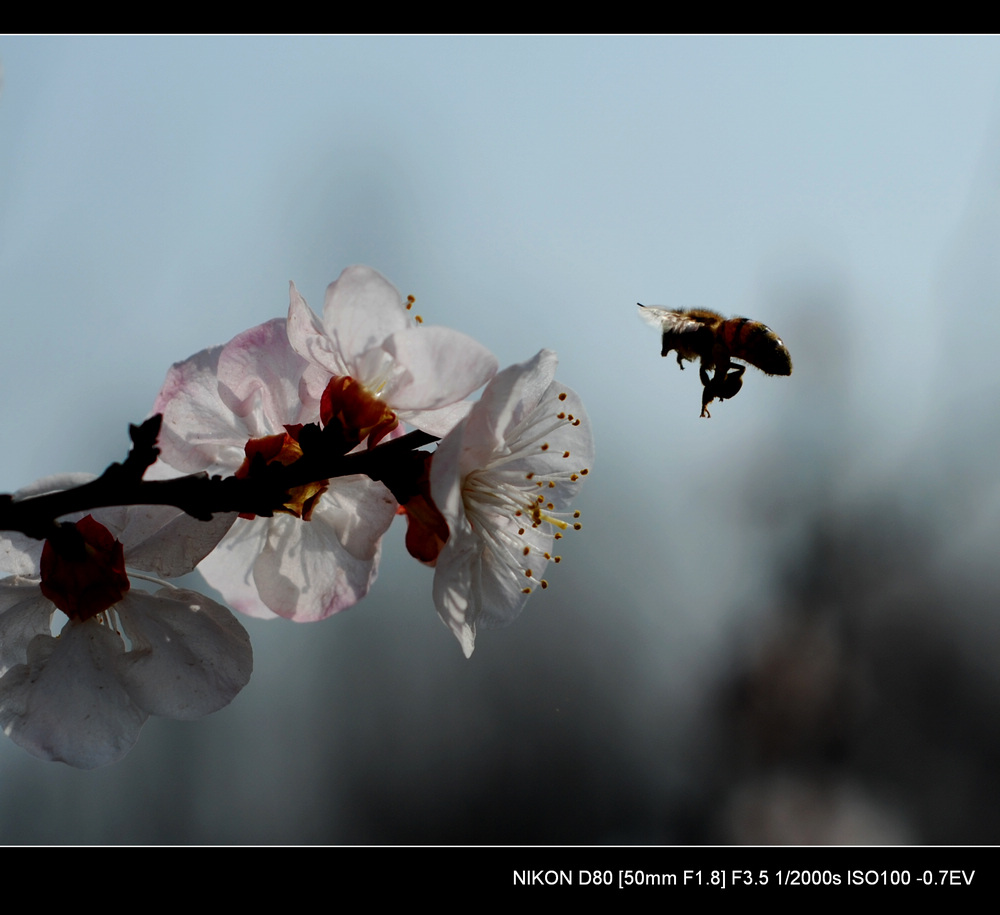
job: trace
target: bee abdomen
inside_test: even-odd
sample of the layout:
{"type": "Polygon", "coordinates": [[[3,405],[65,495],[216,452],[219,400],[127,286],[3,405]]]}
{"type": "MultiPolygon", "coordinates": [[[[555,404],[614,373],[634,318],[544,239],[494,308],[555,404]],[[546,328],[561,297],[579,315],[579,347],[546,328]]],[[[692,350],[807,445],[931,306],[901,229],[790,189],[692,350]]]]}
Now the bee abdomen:
{"type": "Polygon", "coordinates": [[[724,341],[731,355],[744,361],[770,375],[790,375],[792,370],[790,354],[780,338],[764,324],[746,318],[738,317],[725,322],[721,332],[724,341]]]}

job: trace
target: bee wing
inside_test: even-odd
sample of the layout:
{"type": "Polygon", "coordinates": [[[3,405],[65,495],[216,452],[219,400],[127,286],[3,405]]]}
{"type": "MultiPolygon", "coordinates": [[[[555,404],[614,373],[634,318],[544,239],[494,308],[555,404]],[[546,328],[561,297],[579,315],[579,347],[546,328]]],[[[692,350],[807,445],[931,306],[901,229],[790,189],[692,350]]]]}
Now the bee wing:
{"type": "Polygon", "coordinates": [[[703,326],[698,322],[693,320],[683,313],[656,306],[644,306],[638,302],[639,308],[639,314],[642,319],[664,333],[681,334],[697,331],[703,326]]]}

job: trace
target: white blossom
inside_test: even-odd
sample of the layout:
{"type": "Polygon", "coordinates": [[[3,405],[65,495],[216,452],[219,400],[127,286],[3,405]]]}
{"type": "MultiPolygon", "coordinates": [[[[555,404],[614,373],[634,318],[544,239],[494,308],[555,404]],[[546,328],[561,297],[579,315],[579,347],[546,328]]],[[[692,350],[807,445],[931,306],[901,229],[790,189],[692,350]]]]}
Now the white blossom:
{"type": "Polygon", "coordinates": [[[559,561],[553,545],[565,532],[579,527],[578,514],[569,509],[593,460],[593,443],[589,422],[580,400],[571,389],[554,381],[557,357],[545,349],[528,362],[505,369],[492,380],[466,419],[441,442],[431,464],[431,490],[434,501],[450,527],[450,536],[437,560],[433,589],[437,612],[459,641],[467,657],[473,652],[477,625],[492,628],[505,626],[518,616],[533,588],[547,584],[541,575],[550,560],[559,561]]]}
{"type": "MultiPolygon", "coordinates": [[[[0,725],[14,741],[38,757],[89,769],[119,760],[135,743],[142,725],[151,714],[186,720],[201,717],[227,705],[250,679],[253,654],[247,634],[228,609],[195,592],[166,585],[152,593],[133,586],[95,614],[66,619],[58,636],[51,634],[58,607],[44,593],[39,573],[42,544],[14,535],[0,539],[0,570],[17,573],[0,581],[0,725]]],[[[169,507],[139,506],[95,510],[89,523],[123,551],[124,565],[132,568],[129,585],[147,577],[142,572],[176,576],[191,571],[232,522],[232,515],[200,523],[169,507]]],[[[77,475],[44,480],[15,497],[66,488],[87,479],[77,475]]]]}
{"type": "MultiPolygon", "coordinates": [[[[271,517],[239,518],[223,541],[198,567],[208,582],[220,591],[232,607],[251,616],[265,618],[283,617],[298,621],[317,621],[357,603],[367,592],[377,575],[381,538],[395,517],[396,503],[385,486],[360,474],[333,478],[303,518],[281,513],[271,517]]],[[[159,443],[165,463],[179,471],[232,475],[244,464],[247,442],[285,433],[289,426],[319,421],[319,400],[309,396],[302,375],[308,364],[289,347],[283,319],[276,319],[242,333],[225,346],[208,349],[171,368],[153,410],[164,415],[159,443]]]]}
{"type": "Polygon", "coordinates": [[[304,376],[313,397],[318,398],[331,378],[349,376],[396,414],[398,419],[434,435],[445,435],[468,412],[469,406],[463,399],[487,382],[496,373],[497,359],[478,342],[452,328],[418,325],[395,287],[375,270],[365,266],[347,267],[338,279],[327,288],[322,318],[316,317],[292,283],[288,319],[288,337],[293,349],[307,360],[313,369],[304,376]]]}

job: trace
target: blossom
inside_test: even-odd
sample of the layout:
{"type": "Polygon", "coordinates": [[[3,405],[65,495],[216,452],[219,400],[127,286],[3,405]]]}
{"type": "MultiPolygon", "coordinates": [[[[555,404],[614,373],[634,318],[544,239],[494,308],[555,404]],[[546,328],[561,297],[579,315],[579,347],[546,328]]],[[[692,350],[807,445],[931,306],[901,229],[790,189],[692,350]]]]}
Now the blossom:
{"type": "MultiPolygon", "coordinates": [[[[204,576],[234,608],[254,617],[314,621],[345,609],[364,597],[377,574],[381,538],[393,520],[397,504],[385,486],[362,475],[349,475],[289,494],[290,500],[275,517],[240,517],[222,542],[198,567],[204,576]]],[[[239,475],[254,453],[286,463],[294,459],[299,426],[319,420],[319,398],[311,395],[303,376],[309,364],[289,347],[284,319],[276,319],[242,333],[225,346],[208,349],[171,368],[153,410],[164,415],[159,442],[162,460],[177,470],[239,475]]]]}
{"type": "MultiPolygon", "coordinates": [[[[0,570],[17,573],[0,581],[0,726],[17,743],[36,756],[88,769],[117,761],[136,743],[141,726],[151,714],[181,719],[196,719],[226,706],[248,682],[253,666],[249,637],[228,609],[196,592],[173,587],[136,572],[126,577],[125,567],[175,576],[191,571],[232,522],[232,515],[201,523],[166,505],[96,510],[60,532],[66,538],[76,538],[72,547],[37,542],[16,534],[0,539],[0,570]],[[57,608],[69,615],[58,636],[51,635],[57,608]],[[164,586],[152,593],[131,585],[142,578],[164,586]]],[[[80,474],[43,480],[14,497],[68,488],[89,478],[80,474]]]]}
{"type": "Polygon", "coordinates": [[[439,615],[458,639],[467,658],[473,651],[477,625],[494,628],[509,624],[519,615],[532,589],[547,586],[541,576],[550,559],[559,560],[552,552],[554,541],[566,531],[579,527],[578,513],[568,510],[593,459],[593,443],[587,416],[576,393],[553,380],[558,357],[544,349],[531,360],[500,372],[490,383],[465,420],[442,441],[431,463],[430,482],[432,498],[449,525],[450,536],[437,558],[433,587],[434,599],[439,615]]]}
{"type": "Polygon", "coordinates": [[[287,336],[293,349],[311,364],[303,379],[313,398],[318,398],[329,384],[342,377],[350,377],[400,420],[438,437],[447,433],[470,409],[463,399],[487,382],[496,373],[497,360],[484,346],[458,331],[443,327],[418,326],[396,288],[376,271],[363,265],[347,267],[327,289],[322,319],[315,315],[291,283],[287,336]]]}

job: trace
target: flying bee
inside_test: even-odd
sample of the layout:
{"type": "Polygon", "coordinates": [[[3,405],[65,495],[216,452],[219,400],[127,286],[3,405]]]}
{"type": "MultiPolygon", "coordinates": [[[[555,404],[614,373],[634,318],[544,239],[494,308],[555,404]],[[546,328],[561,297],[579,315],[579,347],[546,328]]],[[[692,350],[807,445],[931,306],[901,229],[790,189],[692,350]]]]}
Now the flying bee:
{"type": "Polygon", "coordinates": [[[770,375],[790,375],[792,371],[791,357],[782,340],[764,324],[741,317],[726,319],[718,313],[705,309],[679,311],[653,306],[644,306],[639,303],[639,314],[648,323],[660,329],[662,334],[661,357],[675,350],[678,364],[683,370],[683,362],[700,360],[699,373],[703,388],[701,417],[710,418],[708,406],[714,399],[725,400],[734,397],[742,387],[746,366],[730,361],[736,358],[770,375]],[[715,369],[714,377],[708,376],[711,369],[715,369]]]}

